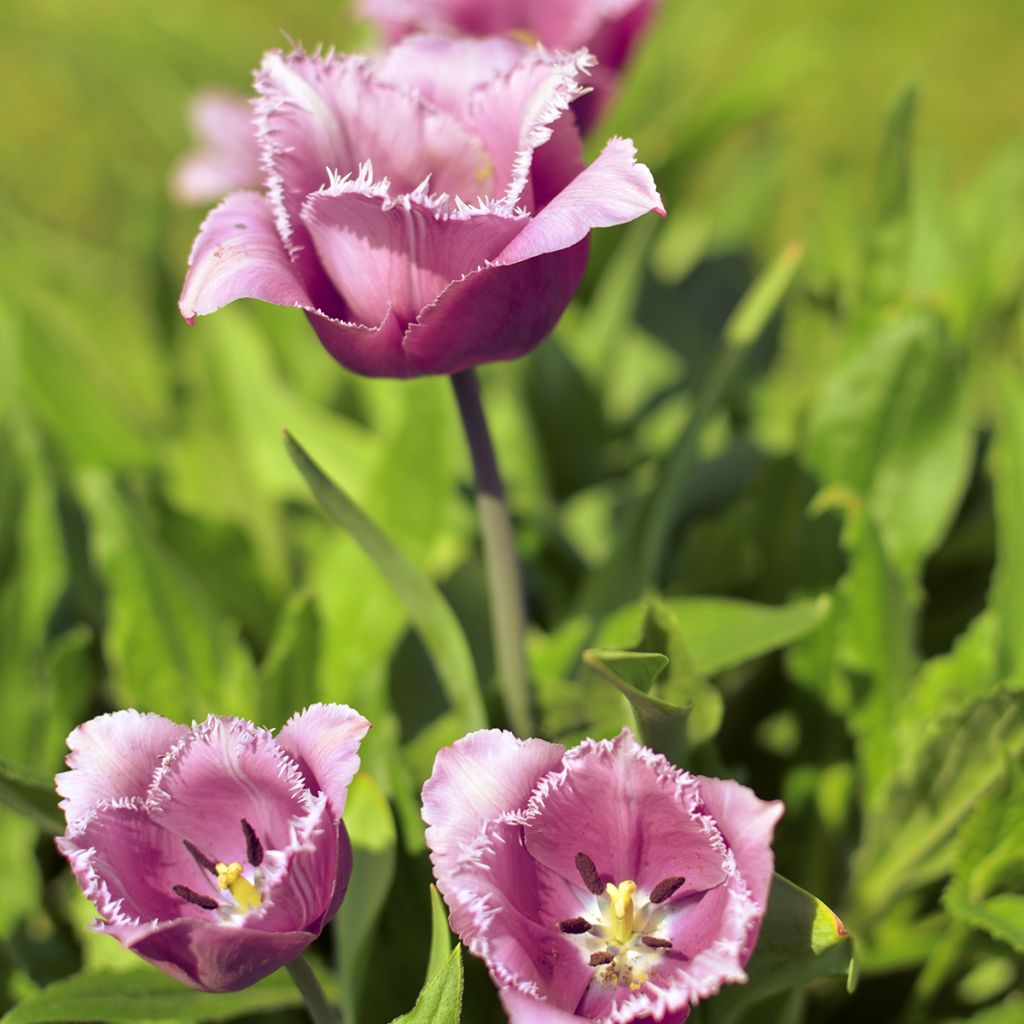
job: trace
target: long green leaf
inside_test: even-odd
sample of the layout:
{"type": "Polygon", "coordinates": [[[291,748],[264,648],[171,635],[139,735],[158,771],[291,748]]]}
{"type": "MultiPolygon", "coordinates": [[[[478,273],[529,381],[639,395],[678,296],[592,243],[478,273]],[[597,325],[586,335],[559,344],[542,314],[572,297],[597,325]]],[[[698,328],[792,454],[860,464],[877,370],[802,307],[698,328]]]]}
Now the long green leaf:
{"type": "Polygon", "coordinates": [[[347,530],[379,568],[403,604],[430,657],[450,703],[464,720],[466,729],[486,727],[487,719],[469,646],[464,633],[450,605],[435,585],[396,548],[388,538],[319,467],[293,437],[286,433],[285,442],[289,454],[316,498],[327,513],[347,530]]]}
{"type": "Polygon", "coordinates": [[[432,884],[430,888],[431,910],[431,940],[426,975],[425,984],[441,971],[451,952],[452,947],[451,932],[449,927],[447,910],[436,887],[432,884]]]}
{"type": "Polygon", "coordinates": [[[58,802],[53,779],[23,766],[0,759],[0,803],[33,821],[45,830],[53,834],[64,832],[64,823],[58,807],[58,802]]]}
{"type": "Polygon", "coordinates": [[[461,956],[461,946],[457,945],[450,953],[441,969],[421,992],[413,1009],[408,1013],[394,1019],[391,1024],[458,1024],[461,1018],[463,983],[463,972],[461,956]]]}
{"type": "Polygon", "coordinates": [[[0,1024],[41,1024],[49,1022],[167,1020],[218,1021],[253,1013],[289,1008],[302,1004],[301,996],[285,972],[279,972],[251,987],[236,993],[216,995],[194,991],[150,967],[141,967],[126,971],[106,971],[85,972],[57,981],[17,1004],[0,1020],[0,1024]]]}

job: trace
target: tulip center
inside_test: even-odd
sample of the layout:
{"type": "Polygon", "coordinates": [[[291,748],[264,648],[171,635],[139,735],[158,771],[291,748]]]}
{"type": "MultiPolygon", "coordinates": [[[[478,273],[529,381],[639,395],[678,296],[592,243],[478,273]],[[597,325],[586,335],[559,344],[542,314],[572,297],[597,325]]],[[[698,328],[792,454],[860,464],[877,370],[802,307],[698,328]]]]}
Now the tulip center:
{"type": "Polygon", "coordinates": [[[686,881],[682,876],[670,876],[652,888],[646,899],[638,902],[639,888],[634,880],[602,884],[596,866],[586,854],[577,854],[576,865],[585,886],[595,898],[597,906],[595,915],[572,918],[559,922],[559,931],[575,941],[600,982],[609,987],[625,986],[635,991],[646,983],[651,970],[672,947],[672,941],[660,933],[672,908],[664,905],[686,881]]]}
{"type": "Polygon", "coordinates": [[[183,840],[184,846],[199,866],[211,875],[217,893],[226,892],[233,898],[235,906],[231,905],[182,885],[176,885],[171,888],[183,900],[206,910],[216,911],[222,919],[229,921],[238,919],[261,905],[261,873],[259,868],[264,856],[263,846],[248,820],[242,819],[241,828],[245,839],[247,860],[252,869],[251,878],[246,875],[242,862],[236,861],[228,863],[215,861],[188,840],[183,840]]]}
{"type": "Polygon", "coordinates": [[[243,868],[241,862],[233,862],[229,865],[219,862],[214,865],[217,875],[216,883],[219,889],[229,891],[240,909],[244,912],[258,908],[261,902],[261,897],[257,888],[242,873],[243,868]]]}

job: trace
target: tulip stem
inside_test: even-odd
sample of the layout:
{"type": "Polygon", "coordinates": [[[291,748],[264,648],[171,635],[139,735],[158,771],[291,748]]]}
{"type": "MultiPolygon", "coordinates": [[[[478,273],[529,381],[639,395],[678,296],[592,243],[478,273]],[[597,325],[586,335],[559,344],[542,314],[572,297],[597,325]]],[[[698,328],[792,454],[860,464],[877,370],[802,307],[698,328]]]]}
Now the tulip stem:
{"type": "Polygon", "coordinates": [[[524,738],[533,734],[529,676],[525,650],[525,606],[522,574],[515,547],[513,527],[506,503],[504,491],[480,396],[478,381],[473,370],[469,369],[453,375],[452,381],[474,467],[476,499],[479,515],[489,593],[491,628],[499,688],[506,715],[512,730],[524,738]]]}
{"type": "Polygon", "coordinates": [[[340,1016],[330,1004],[314,972],[305,958],[301,956],[285,965],[289,974],[302,995],[310,1018],[313,1024],[338,1024],[340,1016]]]}

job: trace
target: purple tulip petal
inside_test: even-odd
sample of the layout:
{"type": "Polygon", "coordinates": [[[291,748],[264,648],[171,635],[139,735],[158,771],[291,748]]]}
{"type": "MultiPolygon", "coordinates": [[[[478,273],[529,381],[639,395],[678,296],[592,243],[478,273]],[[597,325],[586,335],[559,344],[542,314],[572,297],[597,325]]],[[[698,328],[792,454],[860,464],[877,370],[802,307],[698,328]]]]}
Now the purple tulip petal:
{"type": "Polygon", "coordinates": [[[502,1003],[508,1015],[510,1024],[572,1024],[586,1019],[575,1014],[557,1008],[547,1001],[525,993],[513,988],[503,988],[500,992],[502,1003]]]}
{"type": "Polygon", "coordinates": [[[292,716],[277,736],[277,742],[296,762],[309,789],[314,795],[322,791],[326,793],[334,816],[339,820],[343,814],[348,786],[361,764],[357,748],[371,726],[368,721],[347,705],[315,704],[292,716]]]}
{"type": "Polygon", "coordinates": [[[69,822],[85,816],[99,804],[124,798],[143,797],[149,788],[156,765],[177,741],[187,734],[188,729],[156,714],[125,710],[100,716],[75,728],[66,739],[70,750],[66,760],[70,770],[56,775],[57,791],[64,798],[60,804],[69,822]]]}
{"type": "Polygon", "coordinates": [[[171,190],[175,199],[181,203],[198,204],[218,200],[233,190],[259,187],[262,179],[258,147],[253,127],[253,108],[246,98],[225,92],[209,91],[198,94],[190,104],[189,115],[192,133],[199,146],[180,161],[172,171],[171,190]]]}
{"type": "Polygon", "coordinates": [[[431,777],[423,787],[423,817],[428,826],[426,834],[435,866],[458,857],[466,845],[476,838],[487,821],[524,807],[538,779],[558,766],[565,751],[565,747],[538,739],[520,740],[511,733],[499,730],[482,730],[469,734],[438,753],[431,777]]]}
{"type": "Polygon", "coordinates": [[[302,215],[311,235],[321,263],[358,320],[372,325],[381,322],[391,308],[401,324],[413,322],[422,308],[434,302],[451,281],[461,279],[497,255],[522,228],[526,216],[513,217],[466,209],[445,213],[445,203],[420,192],[390,201],[381,187],[371,185],[366,174],[355,180],[337,181],[332,187],[309,198],[302,215]]]}
{"type": "Polygon", "coordinates": [[[599,157],[533,218],[500,255],[496,262],[506,264],[528,260],[545,253],[566,249],[587,236],[591,229],[625,223],[651,211],[664,215],[661,199],[649,170],[644,165],[635,163],[636,150],[631,141],[614,137],[607,143],[599,157]]]}
{"type": "Polygon", "coordinates": [[[404,346],[413,373],[452,374],[477,364],[520,357],[531,350],[554,328],[580,283],[586,264],[589,243],[585,240],[570,249],[508,266],[488,266],[450,285],[407,331],[404,346]]]}

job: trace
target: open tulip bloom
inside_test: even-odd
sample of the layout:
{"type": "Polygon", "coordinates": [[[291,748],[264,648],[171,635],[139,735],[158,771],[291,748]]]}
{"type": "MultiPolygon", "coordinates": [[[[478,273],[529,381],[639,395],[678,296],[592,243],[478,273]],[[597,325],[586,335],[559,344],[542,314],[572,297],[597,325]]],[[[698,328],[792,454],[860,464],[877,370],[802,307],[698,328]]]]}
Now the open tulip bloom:
{"type": "Polygon", "coordinates": [[[614,137],[590,166],[582,167],[580,137],[569,104],[582,93],[593,58],[586,50],[558,53],[506,39],[474,40],[419,36],[409,38],[381,57],[269,52],[257,77],[257,127],[267,190],[233,192],[207,217],[194,245],[179,308],[189,321],[244,296],[305,310],[323,345],[343,365],[361,374],[398,377],[456,373],[478,364],[520,356],[549,333],[573,295],[584,271],[590,229],[624,223],[663,207],[652,178],[629,141],[614,137]]]}
{"type": "Polygon", "coordinates": [[[588,129],[613,94],[617,78],[638,38],[642,34],[658,4],[658,0],[361,0],[362,11],[379,24],[387,38],[394,42],[413,32],[452,33],[480,36],[512,33],[534,38],[549,47],[566,50],[586,46],[598,59],[594,82],[595,90],[584,99],[583,110],[577,109],[583,128],[588,129]]]}
{"type": "Polygon", "coordinates": [[[423,794],[423,812],[437,883],[451,911],[450,922],[470,950],[485,960],[512,1021],[522,1024],[566,1024],[583,1019],[622,1024],[633,1021],[682,1022],[693,1004],[716,993],[724,982],[741,982],[760,927],[774,866],[770,842],[783,805],[764,801],[738,782],[688,775],[636,741],[627,729],[612,741],[586,741],[572,750],[538,739],[521,741],[505,731],[474,732],[439,753],[423,794]]]}
{"type": "Polygon", "coordinates": [[[242,719],[214,716],[190,728],[156,715],[129,710],[101,716],[76,728],[68,737],[70,770],[56,777],[68,826],[56,844],[101,916],[95,926],[162,970],[190,986],[212,992],[233,991],[249,985],[299,956],[338,909],[347,887],[352,862],[350,845],[341,817],[349,784],[359,764],[358,747],[370,723],[345,705],[315,705],[292,717],[277,736],[242,719]]]}

